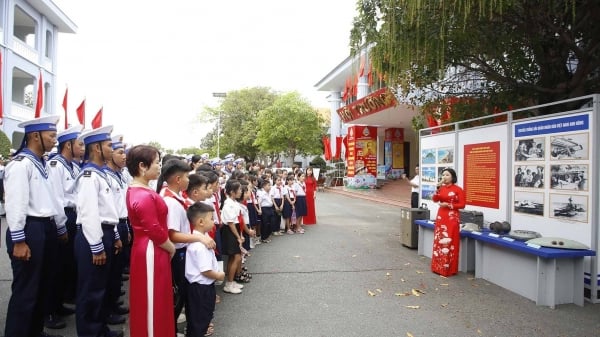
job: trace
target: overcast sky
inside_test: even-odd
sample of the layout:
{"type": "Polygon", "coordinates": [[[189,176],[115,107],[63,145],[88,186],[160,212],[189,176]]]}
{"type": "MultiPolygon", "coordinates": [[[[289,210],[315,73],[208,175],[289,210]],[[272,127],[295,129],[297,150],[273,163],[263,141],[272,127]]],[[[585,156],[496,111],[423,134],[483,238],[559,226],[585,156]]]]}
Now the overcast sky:
{"type": "Polygon", "coordinates": [[[53,0],[76,23],[79,31],[75,34],[60,34],[58,44],[57,106],[61,105],[65,87],[69,88],[69,120],[76,121],[75,110],[83,98],[87,97],[86,112],[86,128],[100,107],[104,106],[104,125],[111,124],[115,126],[115,134],[124,134],[125,142],[134,144],[154,140],[166,147],[175,149],[190,146],[198,146],[207,129],[206,125],[195,122],[197,116],[204,106],[218,106],[218,101],[212,97],[212,92],[224,92],[257,86],[266,86],[281,92],[297,90],[312,102],[315,107],[328,107],[325,92],[317,92],[313,86],[317,82],[349,55],[349,34],[355,12],[355,0],[310,0],[298,1],[276,0],[240,0],[218,1],[182,0],[163,1],[153,0],[140,1],[106,0],[53,0]]]}

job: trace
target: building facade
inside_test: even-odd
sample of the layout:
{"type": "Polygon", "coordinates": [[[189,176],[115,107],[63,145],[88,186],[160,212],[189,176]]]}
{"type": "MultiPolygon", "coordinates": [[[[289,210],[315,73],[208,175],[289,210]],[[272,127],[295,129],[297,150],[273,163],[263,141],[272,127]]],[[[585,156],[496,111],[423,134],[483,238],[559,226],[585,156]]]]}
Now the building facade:
{"type": "Polygon", "coordinates": [[[56,76],[58,69],[57,55],[58,37],[59,33],[76,33],[77,27],[73,22],[52,0],[2,0],[0,4],[0,52],[2,57],[1,72],[1,94],[3,110],[3,116],[0,128],[8,137],[12,144],[19,143],[23,132],[16,126],[20,122],[34,117],[40,73],[42,78],[44,104],[41,111],[41,116],[57,114],[56,107],[60,106],[56,101],[56,76]]]}

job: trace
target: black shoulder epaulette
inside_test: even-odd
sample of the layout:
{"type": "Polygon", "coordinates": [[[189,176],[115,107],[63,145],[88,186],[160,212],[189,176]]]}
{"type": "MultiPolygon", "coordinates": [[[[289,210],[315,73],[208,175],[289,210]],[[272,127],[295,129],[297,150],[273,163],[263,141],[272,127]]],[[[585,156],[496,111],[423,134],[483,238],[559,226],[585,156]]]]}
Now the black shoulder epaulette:
{"type": "Polygon", "coordinates": [[[25,156],[17,156],[12,159],[12,160],[17,161],[22,161],[24,157],[25,156]]]}
{"type": "Polygon", "coordinates": [[[83,177],[91,177],[92,173],[92,171],[90,170],[84,170],[83,175],[83,177]]]}
{"type": "Polygon", "coordinates": [[[51,162],[50,160],[50,165],[51,167],[55,167],[57,165],[57,161],[56,160],[52,160],[51,162]]]}

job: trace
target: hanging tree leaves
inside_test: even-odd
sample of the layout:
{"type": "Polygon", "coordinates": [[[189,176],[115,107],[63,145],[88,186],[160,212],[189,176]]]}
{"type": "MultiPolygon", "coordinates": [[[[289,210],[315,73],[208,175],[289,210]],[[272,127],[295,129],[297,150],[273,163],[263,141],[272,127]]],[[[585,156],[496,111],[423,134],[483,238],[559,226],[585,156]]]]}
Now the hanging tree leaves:
{"type": "Polygon", "coordinates": [[[401,100],[427,107],[449,97],[463,97],[461,109],[452,109],[452,120],[478,116],[509,107],[530,106],[600,92],[600,2],[595,0],[360,0],[356,3],[358,12],[351,34],[351,47],[355,54],[366,45],[373,45],[369,55],[374,68],[384,75],[384,79],[389,86],[398,87],[401,100]]]}

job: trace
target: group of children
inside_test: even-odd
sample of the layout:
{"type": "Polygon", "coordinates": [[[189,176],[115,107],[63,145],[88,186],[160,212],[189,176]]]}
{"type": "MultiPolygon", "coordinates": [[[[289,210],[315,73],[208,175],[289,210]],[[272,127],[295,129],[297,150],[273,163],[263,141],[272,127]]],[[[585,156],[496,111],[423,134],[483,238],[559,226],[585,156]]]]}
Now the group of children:
{"type": "Polygon", "coordinates": [[[163,165],[156,189],[164,199],[168,209],[169,238],[176,246],[176,252],[171,262],[174,283],[177,289],[175,308],[175,318],[179,317],[184,306],[187,336],[210,336],[214,331],[214,326],[211,322],[215,306],[220,300],[215,290],[215,285],[224,282],[223,292],[233,294],[240,294],[252,277],[245,266],[245,259],[250,255],[249,251],[258,244],[271,242],[272,237],[286,234],[303,233],[302,218],[306,213],[304,175],[301,171],[286,173],[279,169],[273,173],[269,168],[262,172],[253,170],[253,165],[246,169],[232,168],[233,158],[227,158],[223,161],[187,161],[182,158],[167,155],[163,159],[163,165]],[[220,260],[225,262],[222,268],[218,265],[220,260]]]}

